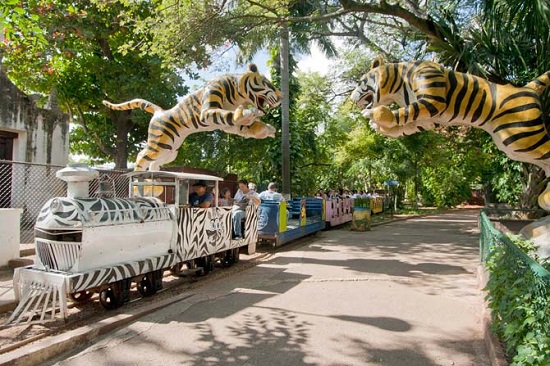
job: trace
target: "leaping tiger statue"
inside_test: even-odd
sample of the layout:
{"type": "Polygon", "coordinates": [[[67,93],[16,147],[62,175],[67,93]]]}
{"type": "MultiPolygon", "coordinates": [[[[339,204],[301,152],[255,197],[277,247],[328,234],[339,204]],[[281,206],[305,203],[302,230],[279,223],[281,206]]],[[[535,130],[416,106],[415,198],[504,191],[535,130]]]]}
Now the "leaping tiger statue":
{"type": "MultiPolygon", "coordinates": [[[[449,70],[436,63],[425,61],[398,63],[386,63],[379,57],[372,62],[370,71],[363,76],[351,95],[351,100],[363,109],[362,114],[369,119],[372,127],[384,136],[397,137],[431,129],[437,124],[445,126],[464,125],[483,129],[491,135],[498,148],[507,154],[511,159],[534,164],[544,169],[546,176],[550,178],[550,134],[545,124],[545,116],[541,107],[540,96],[550,85],[550,70],[522,87],[495,84],[476,76],[449,70]],[[400,108],[393,110],[387,107],[393,103],[397,104],[400,108]]],[[[550,182],[546,189],[538,198],[539,206],[550,212],[550,182]]]]}
{"type": "Polygon", "coordinates": [[[187,136],[194,133],[219,129],[228,133],[239,135],[248,138],[262,139],[275,136],[275,127],[260,121],[259,118],[264,115],[266,107],[272,108],[277,106],[281,103],[282,95],[265,76],[259,73],[256,64],[250,64],[246,73],[235,75],[225,75],[212,80],[200,89],[186,96],[173,108],[166,110],[148,101],[141,99],[136,99],[118,104],[113,104],[107,101],[103,101],[104,105],[113,110],[128,110],[138,108],[153,114],[148,127],[148,135],[146,147],[139,153],[136,162],[135,170],[147,170],[154,171],[159,170],[161,165],[169,163],[177,157],[177,151],[187,136]]]}

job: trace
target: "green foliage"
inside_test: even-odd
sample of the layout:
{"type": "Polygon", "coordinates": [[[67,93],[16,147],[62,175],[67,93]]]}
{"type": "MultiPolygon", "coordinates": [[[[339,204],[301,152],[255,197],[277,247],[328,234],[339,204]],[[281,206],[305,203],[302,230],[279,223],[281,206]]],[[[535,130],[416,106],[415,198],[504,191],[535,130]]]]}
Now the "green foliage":
{"type": "Polygon", "coordinates": [[[489,306],[492,312],[493,327],[499,337],[503,340],[512,365],[544,365],[550,363],[550,313],[548,309],[550,305],[550,273],[535,269],[538,264],[534,263],[525,253],[533,253],[534,248],[532,241],[527,241],[518,236],[513,236],[503,240],[493,236],[494,240],[486,263],[490,276],[486,289],[489,306]]]}
{"type": "MultiPolygon", "coordinates": [[[[25,46],[29,46],[41,44],[46,44],[45,34],[44,30],[39,23],[39,16],[36,14],[29,14],[26,10],[26,4],[19,0],[4,0],[0,5],[0,28],[2,32],[0,35],[4,37],[0,41],[0,53],[9,48],[12,43],[18,43],[25,46]]],[[[29,3],[37,4],[37,1],[29,1],[29,3]]]]}
{"type": "Polygon", "coordinates": [[[71,132],[71,152],[79,154],[86,154],[95,162],[115,161],[118,168],[125,168],[129,156],[133,158],[147,135],[146,129],[150,116],[143,113],[112,113],[100,103],[103,98],[117,103],[140,97],[167,108],[176,103],[176,96],[185,93],[181,77],[174,70],[164,66],[159,58],[151,55],[141,55],[136,52],[121,52],[120,48],[136,37],[131,23],[123,25],[121,21],[121,13],[130,9],[136,17],[147,17],[151,10],[148,2],[125,4],[116,1],[107,6],[104,2],[91,0],[78,2],[64,0],[28,1],[25,5],[25,18],[39,24],[42,31],[40,35],[41,42],[32,42],[22,30],[16,31],[5,45],[6,52],[3,62],[10,78],[25,92],[47,94],[55,90],[61,110],[69,113],[76,126],[71,132]]]}

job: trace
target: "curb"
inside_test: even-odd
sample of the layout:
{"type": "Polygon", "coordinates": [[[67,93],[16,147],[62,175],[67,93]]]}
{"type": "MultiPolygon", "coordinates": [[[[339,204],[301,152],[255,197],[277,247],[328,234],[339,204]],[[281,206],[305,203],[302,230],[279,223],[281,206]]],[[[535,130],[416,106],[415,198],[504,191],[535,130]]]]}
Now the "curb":
{"type": "Polygon", "coordinates": [[[169,305],[194,296],[194,293],[185,293],[180,295],[136,309],[110,317],[93,324],[84,326],[64,333],[47,337],[4,354],[0,355],[0,365],[37,365],[48,361],[64,353],[71,348],[75,348],[115,329],[169,305]]]}

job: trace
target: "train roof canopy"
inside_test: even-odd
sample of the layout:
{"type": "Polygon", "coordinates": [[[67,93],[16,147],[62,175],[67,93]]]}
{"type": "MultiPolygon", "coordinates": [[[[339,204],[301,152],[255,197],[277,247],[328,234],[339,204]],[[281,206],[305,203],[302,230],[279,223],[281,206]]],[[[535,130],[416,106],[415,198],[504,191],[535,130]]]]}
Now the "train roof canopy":
{"type": "Polygon", "coordinates": [[[191,173],[180,172],[160,171],[135,171],[124,174],[130,178],[139,177],[148,179],[161,178],[169,178],[183,180],[195,180],[218,181],[223,181],[223,178],[211,175],[191,173]]]}

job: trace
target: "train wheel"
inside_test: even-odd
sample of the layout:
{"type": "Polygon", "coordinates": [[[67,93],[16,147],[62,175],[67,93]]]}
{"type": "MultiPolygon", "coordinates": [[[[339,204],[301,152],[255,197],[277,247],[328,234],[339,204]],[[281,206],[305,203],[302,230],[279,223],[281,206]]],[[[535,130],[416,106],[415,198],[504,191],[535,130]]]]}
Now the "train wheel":
{"type": "Polygon", "coordinates": [[[233,250],[226,250],[220,260],[220,263],[223,268],[227,268],[231,266],[234,262],[235,263],[234,259],[233,250]]]}
{"type": "Polygon", "coordinates": [[[184,264],[185,263],[180,263],[175,265],[170,268],[170,273],[174,276],[179,276],[181,275],[184,264]]]}
{"type": "Polygon", "coordinates": [[[145,297],[151,296],[155,294],[158,290],[162,289],[162,271],[160,270],[145,274],[140,281],[137,282],[137,289],[140,294],[145,297]]]}
{"type": "Polygon", "coordinates": [[[87,301],[93,296],[93,292],[87,291],[88,290],[85,290],[77,292],[68,295],[69,298],[72,302],[77,303],[81,303],[87,301]]]}
{"type": "Polygon", "coordinates": [[[196,259],[195,262],[196,266],[202,268],[202,275],[206,275],[211,272],[213,268],[212,257],[210,256],[207,256],[196,259]]]}
{"type": "Polygon", "coordinates": [[[148,276],[144,276],[141,280],[137,282],[137,289],[140,294],[145,297],[151,296],[155,294],[156,292],[153,287],[153,285],[150,279],[148,276]]]}
{"type": "Polygon", "coordinates": [[[101,304],[105,309],[112,310],[117,308],[123,305],[124,303],[129,301],[129,295],[131,283],[131,279],[124,279],[110,284],[110,287],[101,291],[99,298],[101,304]]]}
{"type": "Polygon", "coordinates": [[[122,301],[120,301],[120,294],[117,294],[115,290],[112,289],[114,288],[108,288],[100,292],[100,294],[99,299],[101,304],[105,309],[110,310],[116,309],[122,305],[122,301]]]}
{"type": "Polygon", "coordinates": [[[240,258],[240,248],[236,248],[234,249],[233,250],[233,259],[234,263],[238,263],[240,259],[239,256],[240,258]]]}

